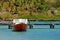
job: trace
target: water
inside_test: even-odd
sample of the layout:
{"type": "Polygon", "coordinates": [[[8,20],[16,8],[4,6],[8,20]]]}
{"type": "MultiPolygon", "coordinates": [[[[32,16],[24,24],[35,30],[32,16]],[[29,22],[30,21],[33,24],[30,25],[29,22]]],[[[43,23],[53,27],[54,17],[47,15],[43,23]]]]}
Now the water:
{"type": "Polygon", "coordinates": [[[36,26],[38,25],[33,25],[34,27],[34,29],[27,29],[27,31],[25,32],[13,32],[12,29],[8,29],[8,26],[6,25],[2,26],[4,25],[0,25],[0,40],[60,40],[60,25],[55,25],[55,29],[51,29],[50,30],[49,25],[44,25],[36,26]]]}

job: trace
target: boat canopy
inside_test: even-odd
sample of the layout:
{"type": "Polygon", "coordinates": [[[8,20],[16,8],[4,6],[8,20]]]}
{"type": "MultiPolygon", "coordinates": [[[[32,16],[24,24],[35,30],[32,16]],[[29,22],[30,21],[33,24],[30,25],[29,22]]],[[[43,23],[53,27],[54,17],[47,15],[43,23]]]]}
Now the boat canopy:
{"type": "Polygon", "coordinates": [[[13,19],[13,23],[16,24],[25,23],[23,24],[28,24],[28,20],[26,19],[13,19]]]}

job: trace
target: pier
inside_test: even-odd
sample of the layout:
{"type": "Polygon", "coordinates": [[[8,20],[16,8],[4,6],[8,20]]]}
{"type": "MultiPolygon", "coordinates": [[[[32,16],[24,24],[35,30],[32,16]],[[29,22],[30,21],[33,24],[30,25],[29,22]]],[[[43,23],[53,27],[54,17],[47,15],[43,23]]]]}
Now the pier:
{"type": "Polygon", "coordinates": [[[13,21],[2,21],[1,20],[0,25],[8,25],[8,29],[11,29],[13,25],[12,22],[13,21]]]}
{"type": "MultiPolygon", "coordinates": [[[[50,24],[46,23],[40,24],[42,23],[38,24],[40,23],[31,23],[31,21],[35,22],[38,21],[36,22],[40,22],[42,21],[34,20],[29,20],[28,22],[30,23],[26,24],[29,26],[29,29],[33,29],[34,26],[32,25],[49,25],[50,27],[50,29],[54,29],[55,25],[60,25],[60,23],[56,24],[58,23],[55,24],[53,23],[48,23],[50,24]]],[[[1,20],[0,25],[8,25],[8,29],[10,29],[14,26],[12,21],[2,21],[1,20]]],[[[44,22],[43,20],[42,22],[44,22]]],[[[46,20],[45,22],[47,22],[46,20]]],[[[48,22],[50,22],[49,20],[48,22]]],[[[54,20],[54,22],[55,22],[55,21],[54,20]]]]}
{"type": "Polygon", "coordinates": [[[55,27],[55,25],[60,25],[60,23],[52,23],[58,21],[60,22],[60,20],[29,20],[28,19],[29,23],[28,26],[29,24],[29,29],[33,29],[33,25],[49,25],[50,27],[50,29],[54,29],[55,27]],[[48,23],[43,23],[41,24],[40,22],[50,22],[48,23]],[[38,22],[40,23],[30,23],[32,22],[38,22]]]}
{"type": "Polygon", "coordinates": [[[54,29],[54,26],[56,25],[60,25],[60,24],[54,24],[55,25],[52,24],[29,24],[29,29],[33,29],[33,25],[50,25],[50,29],[54,29]]]}

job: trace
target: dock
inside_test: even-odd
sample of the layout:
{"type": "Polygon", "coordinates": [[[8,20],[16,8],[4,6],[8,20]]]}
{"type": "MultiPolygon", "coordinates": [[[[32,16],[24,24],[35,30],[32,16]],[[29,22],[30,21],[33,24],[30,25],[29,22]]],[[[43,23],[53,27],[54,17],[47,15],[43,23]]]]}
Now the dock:
{"type": "Polygon", "coordinates": [[[8,25],[8,29],[11,29],[13,25],[12,22],[13,21],[2,21],[1,20],[0,25],[8,25]]]}
{"type": "MultiPolygon", "coordinates": [[[[60,24],[52,24],[53,23],[47,24],[42,23],[44,24],[37,24],[39,23],[35,24],[36,23],[33,24],[29,22],[31,21],[36,22],[38,20],[30,20],[28,22],[30,23],[27,24],[29,27],[29,29],[33,29],[33,25],[50,25],[50,29],[54,29],[54,26],[56,25],[60,25],[60,24]]],[[[8,29],[10,29],[14,26],[12,21],[2,21],[1,20],[0,25],[8,25],[8,29]]],[[[43,22],[44,22],[44,21],[43,20],[43,22]]]]}
{"type": "Polygon", "coordinates": [[[28,20],[29,22],[28,26],[29,24],[30,27],[28,28],[33,29],[33,25],[50,25],[50,29],[54,29],[55,25],[60,25],[60,23],[46,23],[41,24],[37,23],[29,23],[32,22],[54,22],[59,21],[60,22],[60,20],[28,20]]]}

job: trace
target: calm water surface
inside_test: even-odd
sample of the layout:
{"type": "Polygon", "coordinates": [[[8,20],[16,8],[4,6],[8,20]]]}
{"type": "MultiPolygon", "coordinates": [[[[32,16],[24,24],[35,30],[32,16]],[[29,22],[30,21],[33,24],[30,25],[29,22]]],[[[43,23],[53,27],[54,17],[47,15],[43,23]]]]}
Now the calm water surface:
{"type": "Polygon", "coordinates": [[[12,29],[8,29],[8,26],[6,25],[2,26],[4,25],[0,25],[0,40],[60,40],[60,25],[55,25],[55,29],[49,29],[49,25],[44,25],[36,26],[38,25],[33,25],[34,27],[34,29],[27,29],[27,31],[25,32],[13,32],[12,29]]]}

